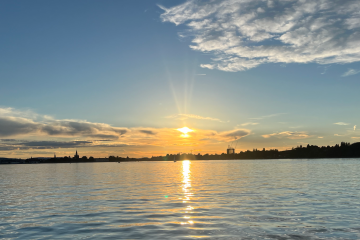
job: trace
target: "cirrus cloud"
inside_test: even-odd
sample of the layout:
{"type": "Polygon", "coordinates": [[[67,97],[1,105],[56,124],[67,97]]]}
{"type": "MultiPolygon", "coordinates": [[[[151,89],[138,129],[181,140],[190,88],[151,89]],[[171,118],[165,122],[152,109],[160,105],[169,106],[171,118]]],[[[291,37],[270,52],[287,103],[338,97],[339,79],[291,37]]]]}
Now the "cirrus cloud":
{"type": "Polygon", "coordinates": [[[266,138],[275,137],[280,138],[297,139],[302,139],[311,137],[306,133],[308,132],[297,132],[285,131],[283,132],[275,133],[262,135],[262,137],[266,138]]]}
{"type": "Polygon", "coordinates": [[[345,77],[358,74],[359,72],[360,74],[360,70],[351,69],[347,69],[349,70],[343,74],[342,73],[342,77],[345,77]]]}
{"type": "Polygon", "coordinates": [[[340,125],[349,125],[349,123],[342,122],[338,122],[333,124],[340,125]]]}
{"type": "Polygon", "coordinates": [[[260,123],[252,122],[248,122],[240,124],[240,126],[244,126],[253,125],[257,125],[260,123]]]}
{"type": "Polygon", "coordinates": [[[320,64],[347,63],[360,61],[360,5],[358,0],[335,1],[331,0],[314,1],[310,0],[226,0],[209,1],[189,0],[184,3],[174,7],[167,8],[160,6],[164,11],[160,18],[165,22],[171,22],[177,25],[185,24],[187,30],[182,36],[187,34],[193,38],[190,48],[199,52],[213,53],[215,56],[210,63],[201,64],[202,68],[215,69],[232,72],[246,70],[265,63],[316,63],[320,64]]]}
{"type": "Polygon", "coordinates": [[[205,117],[193,114],[175,114],[173,115],[168,116],[165,118],[171,118],[176,119],[183,120],[191,118],[191,119],[206,120],[215,121],[223,123],[226,121],[223,121],[217,118],[207,117],[205,117]]]}

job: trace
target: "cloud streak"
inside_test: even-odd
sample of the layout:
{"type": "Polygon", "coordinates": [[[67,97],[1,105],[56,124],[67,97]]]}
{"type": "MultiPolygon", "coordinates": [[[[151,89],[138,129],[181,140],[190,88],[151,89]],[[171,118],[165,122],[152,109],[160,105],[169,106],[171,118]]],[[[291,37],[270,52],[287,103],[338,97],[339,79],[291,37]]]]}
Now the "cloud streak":
{"type": "Polygon", "coordinates": [[[340,125],[349,125],[349,123],[342,122],[338,122],[333,124],[340,125]]]}
{"type": "Polygon", "coordinates": [[[240,126],[246,126],[253,125],[257,125],[260,123],[252,122],[248,122],[240,124],[240,126]]]}
{"type": "Polygon", "coordinates": [[[349,70],[343,74],[342,73],[342,77],[345,77],[358,74],[359,72],[360,74],[360,70],[351,69],[347,69],[349,70]]]}
{"type": "Polygon", "coordinates": [[[181,34],[193,37],[190,48],[196,51],[207,53],[213,53],[214,57],[210,63],[200,64],[204,68],[233,72],[250,69],[266,63],[316,63],[320,64],[349,63],[360,61],[360,5],[357,0],[338,1],[328,0],[317,1],[309,0],[226,0],[208,1],[188,0],[182,4],[169,8],[158,6],[165,12],[160,16],[163,22],[171,22],[177,25],[186,25],[187,32],[181,34]]]}
{"type": "Polygon", "coordinates": [[[182,120],[191,119],[206,120],[215,121],[223,123],[226,121],[223,121],[217,118],[206,117],[198,116],[200,115],[190,114],[173,114],[175,115],[168,116],[165,118],[170,118],[182,120]]]}
{"type": "Polygon", "coordinates": [[[280,138],[297,139],[301,139],[308,138],[310,137],[307,132],[297,132],[285,131],[283,132],[275,133],[262,135],[262,137],[267,138],[275,137],[280,138]]]}
{"type": "Polygon", "coordinates": [[[34,135],[38,136],[41,135],[63,137],[71,137],[82,136],[92,138],[113,139],[117,139],[131,130],[125,128],[113,127],[108,124],[100,123],[93,123],[82,120],[70,120],[66,119],[62,120],[56,120],[47,116],[41,116],[37,114],[28,114],[29,111],[21,113],[22,112],[9,108],[0,108],[1,117],[0,118],[0,137],[34,135]]]}
{"type": "Polygon", "coordinates": [[[0,144],[0,151],[23,150],[36,150],[53,149],[74,148],[93,147],[91,148],[98,147],[102,147],[100,148],[109,147],[116,147],[116,148],[128,146],[130,145],[122,144],[97,144],[97,141],[39,141],[19,140],[15,140],[13,141],[6,141],[6,143],[0,144]]]}
{"type": "Polygon", "coordinates": [[[259,117],[254,118],[250,118],[250,119],[255,120],[260,120],[268,118],[270,118],[278,116],[285,114],[286,113],[275,113],[277,114],[272,114],[259,117]]]}
{"type": "Polygon", "coordinates": [[[21,135],[44,135],[65,137],[84,136],[92,138],[114,139],[118,139],[122,135],[131,130],[124,128],[113,127],[107,124],[99,123],[91,123],[86,121],[68,120],[50,120],[46,122],[37,122],[33,120],[19,117],[0,117],[0,137],[16,136],[21,135]]]}

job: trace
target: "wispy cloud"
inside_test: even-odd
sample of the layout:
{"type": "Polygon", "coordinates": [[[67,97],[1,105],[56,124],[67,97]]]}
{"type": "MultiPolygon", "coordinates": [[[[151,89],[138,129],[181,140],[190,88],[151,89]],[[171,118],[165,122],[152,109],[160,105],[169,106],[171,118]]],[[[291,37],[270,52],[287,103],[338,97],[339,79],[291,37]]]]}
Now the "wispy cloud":
{"type": "Polygon", "coordinates": [[[297,139],[301,139],[308,138],[310,137],[307,132],[297,132],[285,131],[283,132],[275,133],[262,135],[262,137],[266,138],[275,137],[280,138],[297,139]]]}
{"type": "Polygon", "coordinates": [[[253,125],[257,125],[260,123],[252,122],[247,122],[239,125],[242,126],[246,126],[253,125]]]}
{"type": "MultiPolygon", "coordinates": [[[[358,74],[359,72],[360,74],[360,70],[351,69],[347,69],[349,70],[343,74],[342,73],[342,77],[345,77],[358,74]]],[[[360,19],[359,20],[360,22],[360,19]]]]}
{"type": "Polygon", "coordinates": [[[355,132],[357,125],[354,125],[353,129],[354,129],[355,132]]]}
{"type": "Polygon", "coordinates": [[[147,135],[156,135],[157,133],[157,132],[153,130],[155,129],[149,129],[151,128],[147,129],[140,129],[138,130],[139,132],[144,134],[147,135]]]}
{"type": "Polygon", "coordinates": [[[261,64],[270,63],[308,63],[312,62],[320,64],[343,63],[348,63],[360,61],[360,40],[358,36],[360,32],[360,17],[359,13],[360,7],[358,0],[337,1],[329,0],[316,1],[308,0],[281,1],[245,0],[232,0],[202,1],[188,0],[182,4],[169,8],[161,7],[164,11],[160,18],[165,22],[171,22],[177,25],[183,24],[187,27],[188,35],[193,37],[191,49],[206,53],[212,52],[215,56],[210,63],[201,64],[201,68],[216,69],[227,71],[241,71],[256,67],[261,64]]]}
{"type": "Polygon", "coordinates": [[[165,118],[170,118],[183,120],[191,118],[192,119],[206,120],[215,121],[223,123],[226,121],[223,121],[217,118],[207,117],[205,117],[193,114],[175,114],[173,115],[168,116],[165,118]]]}
{"type": "Polygon", "coordinates": [[[255,120],[260,120],[268,118],[270,118],[278,116],[285,114],[286,113],[275,113],[277,114],[272,114],[259,117],[253,118],[249,118],[255,120]]]}
{"type": "Polygon", "coordinates": [[[327,71],[329,67],[330,66],[325,66],[322,73],[320,74],[324,75],[327,71]]]}
{"type": "Polygon", "coordinates": [[[333,124],[340,125],[349,125],[349,123],[342,122],[338,122],[333,124]]]}
{"type": "Polygon", "coordinates": [[[207,74],[197,74],[195,75],[201,76],[205,76],[207,74]]]}
{"type": "Polygon", "coordinates": [[[250,130],[246,129],[236,129],[234,130],[221,132],[214,137],[220,140],[230,141],[240,139],[240,138],[248,136],[251,132],[250,130]]]}

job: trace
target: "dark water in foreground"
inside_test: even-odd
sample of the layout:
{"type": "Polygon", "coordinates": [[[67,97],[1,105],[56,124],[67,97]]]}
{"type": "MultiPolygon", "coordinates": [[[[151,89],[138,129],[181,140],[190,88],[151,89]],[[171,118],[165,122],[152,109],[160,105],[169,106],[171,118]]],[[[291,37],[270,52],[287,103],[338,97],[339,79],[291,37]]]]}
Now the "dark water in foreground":
{"type": "Polygon", "coordinates": [[[5,239],[190,239],[194,238],[217,239],[360,239],[360,159],[324,159],[320,160],[264,160],[177,162],[91,163],[69,164],[17,165],[0,165],[0,238],[5,239]]]}

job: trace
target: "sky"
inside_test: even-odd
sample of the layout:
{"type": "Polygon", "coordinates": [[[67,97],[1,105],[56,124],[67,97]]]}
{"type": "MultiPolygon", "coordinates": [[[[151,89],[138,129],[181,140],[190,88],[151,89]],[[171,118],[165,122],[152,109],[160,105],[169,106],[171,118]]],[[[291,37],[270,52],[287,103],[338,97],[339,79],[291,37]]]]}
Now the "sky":
{"type": "Polygon", "coordinates": [[[360,100],[360,4],[355,0],[176,0],[129,0],[87,1],[3,0],[0,4],[0,157],[26,158],[31,157],[73,156],[77,150],[80,156],[106,157],[111,156],[147,157],[180,153],[222,154],[229,145],[236,147],[236,152],[261,148],[283,150],[306,144],[322,146],[333,145],[342,142],[360,142],[359,104],[360,100]],[[183,133],[177,129],[187,127],[193,131],[183,133]]]}

